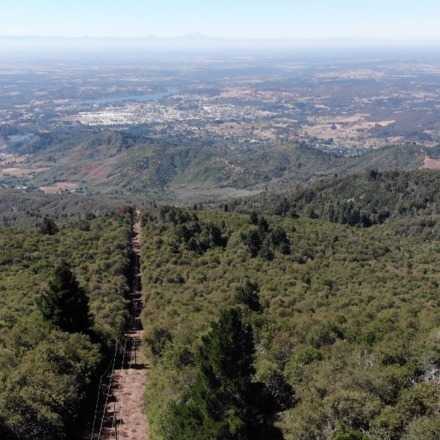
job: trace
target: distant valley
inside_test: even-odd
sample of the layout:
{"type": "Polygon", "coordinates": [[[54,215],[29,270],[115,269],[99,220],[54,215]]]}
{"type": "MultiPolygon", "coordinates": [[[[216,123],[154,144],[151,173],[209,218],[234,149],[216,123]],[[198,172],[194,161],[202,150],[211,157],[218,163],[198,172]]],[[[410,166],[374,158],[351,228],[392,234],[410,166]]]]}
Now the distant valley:
{"type": "Polygon", "coordinates": [[[187,203],[251,196],[266,190],[280,190],[293,185],[310,183],[324,176],[347,175],[373,168],[380,170],[439,169],[440,128],[437,107],[440,64],[409,52],[399,61],[388,58],[386,52],[379,59],[360,53],[350,61],[340,52],[330,59],[323,55],[308,60],[282,52],[274,57],[268,54],[226,55],[221,54],[207,58],[196,54],[180,55],[173,61],[159,56],[137,61],[121,58],[118,64],[108,59],[97,66],[91,59],[75,66],[67,58],[62,68],[49,63],[25,64],[16,61],[3,66],[0,77],[0,188],[38,190],[48,193],[71,192],[83,194],[103,193],[113,196],[143,196],[149,199],[187,203]]]}

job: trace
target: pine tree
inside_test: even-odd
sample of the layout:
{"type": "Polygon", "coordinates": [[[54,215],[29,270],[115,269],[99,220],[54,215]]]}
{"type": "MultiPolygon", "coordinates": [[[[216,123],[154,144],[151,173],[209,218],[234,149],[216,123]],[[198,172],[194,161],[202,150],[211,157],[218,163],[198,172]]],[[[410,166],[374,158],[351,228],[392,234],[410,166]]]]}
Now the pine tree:
{"type": "Polygon", "coordinates": [[[253,333],[251,327],[243,324],[240,312],[234,309],[222,313],[219,321],[211,325],[211,331],[203,338],[198,357],[198,374],[196,382],[190,388],[183,400],[172,403],[162,427],[164,439],[169,440],[261,440],[265,439],[278,440],[282,439],[282,433],[273,426],[275,414],[279,410],[269,390],[261,383],[253,382],[255,349],[253,333]]]}
{"type": "Polygon", "coordinates": [[[258,214],[254,211],[250,214],[249,220],[252,225],[258,225],[259,218],[258,214]]]}
{"type": "Polygon", "coordinates": [[[49,218],[50,217],[45,217],[39,225],[39,230],[41,234],[50,235],[54,235],[58,233],[59,229],[54,220],[49,218]]]}
{"type": "Polygon", "coordinates": [[[242,304],[246,306],[251,310],[257,312],[262,312],[262,307],[260,302],[259,293],[259,285],[255,283],[246,278],[236,290],[235,295],[235,299],[237,303],[242,304]]]}
{"type": "Polygon", "coordinates": [[[264,240],[261,247],[259,251],[259,256],[265,260],[268,261],[272,261],[274,258],[274,254],[271,246],[271,242],[267,239],[265,240],[264,240]]]}
{"type": "Polygon", "coordinates": [[[252,257],[256,257],[261,248],[262,244],[262,240],[258,229],[254,228],[250,228],[250,229],[246,231],[241,233],[241,238],[243,242],[247,247],[252,257]]]}
{"type": "Polygon", "coordinates": [[[91,323],[89,308],[88,298],[84,290],[80,287],[78,282],[70,267],[66,262],[62,262],[56,269],[53,277],[49,282],[48,290],[37,300],[37,305],[44,318],[62,330],[71,333],[86,333],[90,329],[91,323]]]}

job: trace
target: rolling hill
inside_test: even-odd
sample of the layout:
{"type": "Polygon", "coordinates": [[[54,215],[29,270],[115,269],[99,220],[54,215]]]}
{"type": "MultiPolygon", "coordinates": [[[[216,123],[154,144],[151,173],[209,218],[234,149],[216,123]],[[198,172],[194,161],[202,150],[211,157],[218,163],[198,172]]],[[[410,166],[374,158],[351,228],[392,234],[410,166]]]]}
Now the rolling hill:
{"type": "Polygon", "coordinates": [[[436,165],[436,149],[429,149],[413,144],[397,145],[369,151],[357,157],[346,157],[332,153],[320,151],[305,144],[285,145],[270,144],[258,147],[250,145],[233,146],[197,139],[171,139],[159,141],[150,137],[146,128],[140,127],[124,130],[71,127],[25,139],[8,147],[8,152],[18,160],[11,175],[0,169],[0,187],[16,187],[41,188],[48,193],[63,190],[87,193],[102,193],[123,196],[138,194],[149,198],[187,203],[213,199],[225,199],[256,194],[266,189],[281,190],[296,184],[307,184],[319,178],[336,175],[341,176],[358,173],[368,169],[387,170],[412,170],[436,165]]]}

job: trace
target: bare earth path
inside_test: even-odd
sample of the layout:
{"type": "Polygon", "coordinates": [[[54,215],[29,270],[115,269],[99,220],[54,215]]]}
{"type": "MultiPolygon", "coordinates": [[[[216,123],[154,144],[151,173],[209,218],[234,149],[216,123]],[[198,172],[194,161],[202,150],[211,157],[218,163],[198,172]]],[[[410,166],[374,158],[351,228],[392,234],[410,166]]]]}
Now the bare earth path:
{"type": "Polygon", "coordinates": [[[110,422],[103,428],[101,439],[106,440],[114,439],[127,440],[148,440],[149,436],[144,404],[144,394],[147,376],[146,364],[140,349],[143,333],[140,315],[143,307],[142,296],[142,290],[140,274],[140,240],[141,226],[138,219],[133,228],[132,246],[134,257],[132,267],[132,283],[130,295],[131,321],[129,328],[126,332],[125,353],[121,368],[115,370],[112,383],[111,397],[107,406],[105,419],[110,422]]]}

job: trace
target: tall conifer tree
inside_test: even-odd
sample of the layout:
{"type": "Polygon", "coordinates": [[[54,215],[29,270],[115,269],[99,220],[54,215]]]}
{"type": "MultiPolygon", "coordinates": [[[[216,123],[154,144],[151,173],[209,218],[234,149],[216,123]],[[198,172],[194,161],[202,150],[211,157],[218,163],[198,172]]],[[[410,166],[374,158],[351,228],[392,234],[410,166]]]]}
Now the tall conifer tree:
{"type": "Polygon", "coordinates": [[[198,357],[198,365],[199,369],[197,379],[182,401],[175,402],[170,406],[168,415],[163,425],[164,438],[168,440],[278,440],[282,439],[282,434],[273,424],[278,408],[268,389],[261,383],[253,381],[255,348],[253,333],[251,327],[243,323],[240,312],[234,309],[223,312],[218,322],[212,324],[210,332],[203,338],[198,357]]]}
{"type": "Polygon", "coordinates": [[[37,303],[40,311],[45,319],[49,321],[62,330],[71,333],[86,333],[90,330],[91,322],[88,298],[84,290],[80,287],[78,282],[70,267],[66,262],[62,262],[56,269],[53,278],[49,281],[49,285],[47,290],[39,299],[37,303]]]}

